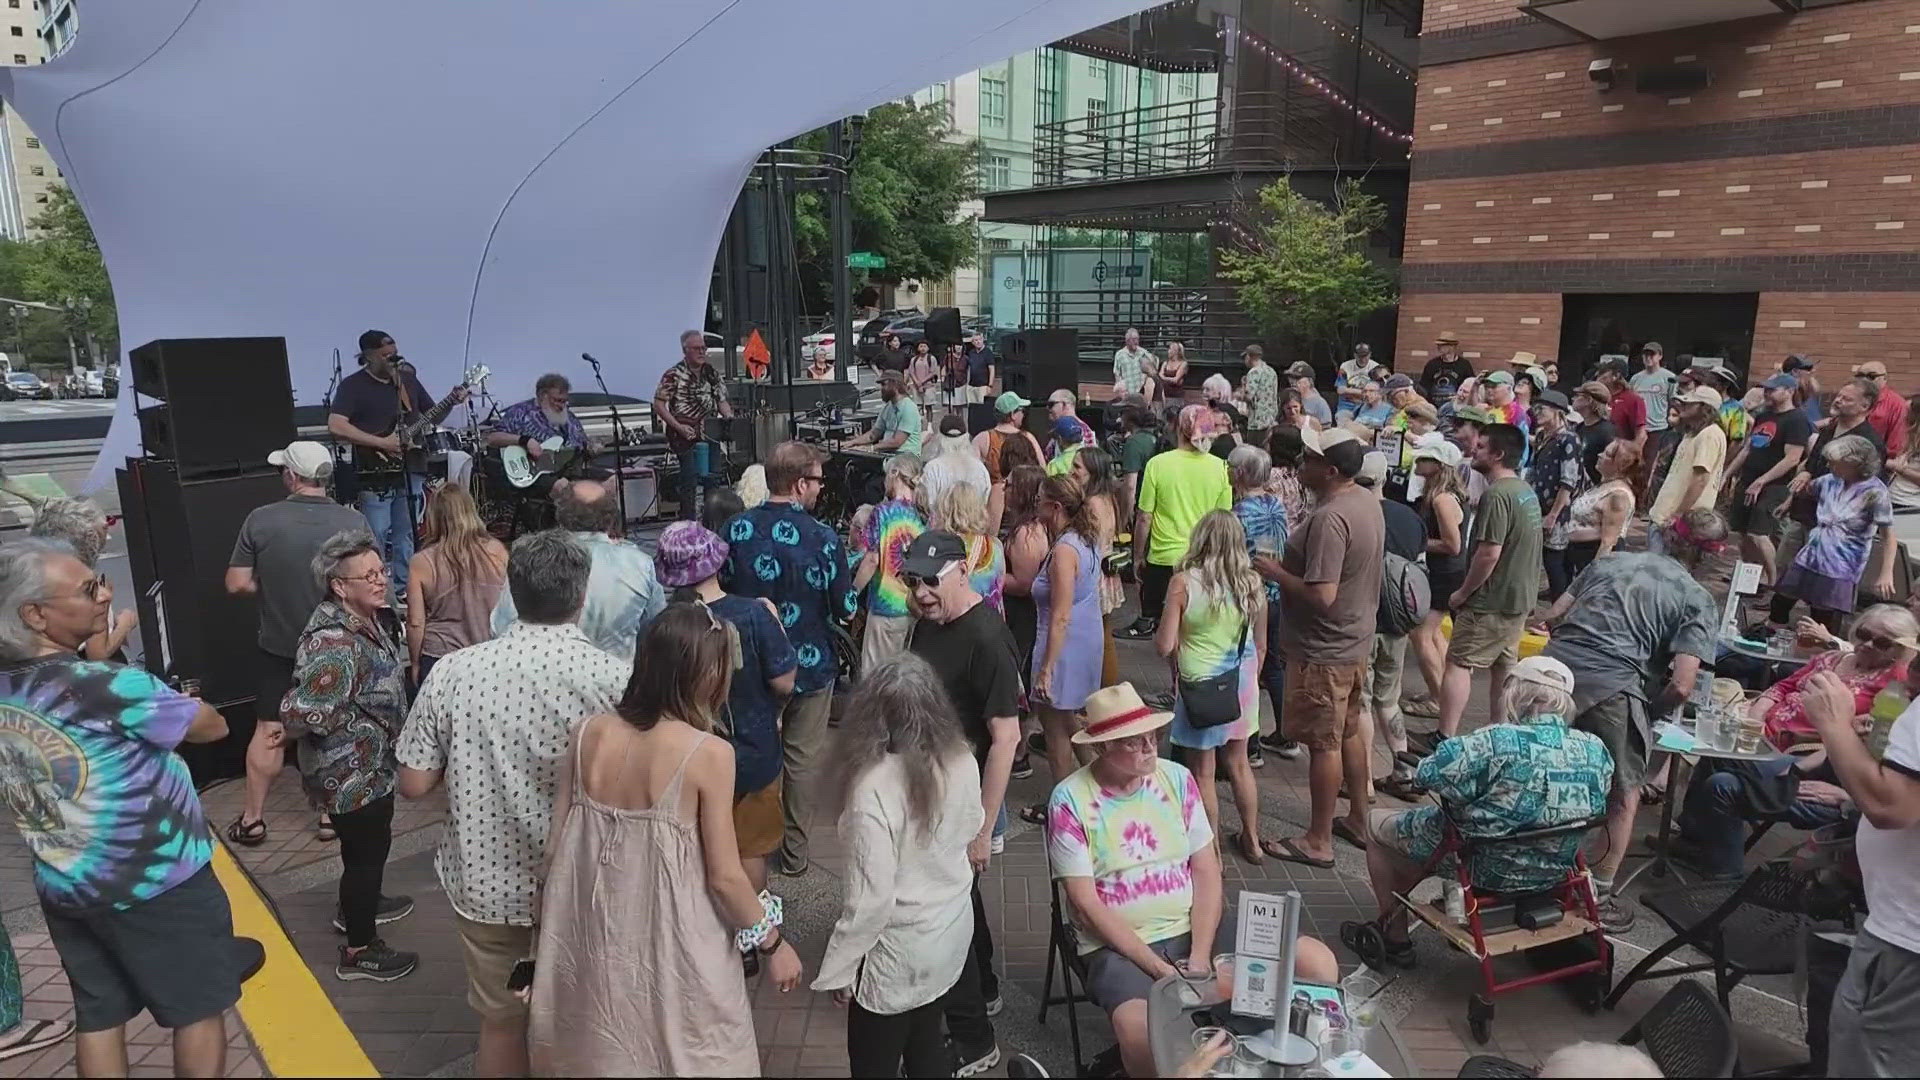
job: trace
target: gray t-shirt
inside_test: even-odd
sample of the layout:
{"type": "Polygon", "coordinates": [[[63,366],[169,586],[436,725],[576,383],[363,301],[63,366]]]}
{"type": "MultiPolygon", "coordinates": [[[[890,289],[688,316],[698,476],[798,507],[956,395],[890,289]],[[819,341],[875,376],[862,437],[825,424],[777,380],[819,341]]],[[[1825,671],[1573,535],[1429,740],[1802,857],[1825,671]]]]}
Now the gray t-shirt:
{"type": "Polygon", "coordinates": [[[242,525],[228,566],[252,568],[258,588],[259,647],[276,656],[291,659],[295,654],[297,640],[324,594],[312,575],[311,560],[329,538],[345,529],[368,530],[368,522],[360,512],[321,496],[295,495],[252,511],[242,525]]]}
{"type": "Polygon", "coordinates": [[[1623,692],[1650,702],[1668,679],[1673,654],[1692,655],[1710,663],[1715,657],[1717,613],[1711,595],[1677,561],[1663,555],[1637,552],[1608,554],[1594,561],[1569,587],[1574,600],[1564,620],[1555,628],[1542,654],[1563,661],[1575,674],[1575,712],[1582,712],[1601,700],[1623,692]]]}

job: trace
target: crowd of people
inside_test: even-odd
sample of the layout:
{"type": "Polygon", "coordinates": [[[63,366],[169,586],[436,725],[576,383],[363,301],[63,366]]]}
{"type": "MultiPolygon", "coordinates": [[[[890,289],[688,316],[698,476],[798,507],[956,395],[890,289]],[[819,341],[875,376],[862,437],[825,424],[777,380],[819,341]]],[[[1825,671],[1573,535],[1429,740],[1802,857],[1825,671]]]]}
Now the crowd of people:
{"type": "MultiPolygon", "coordinates": [[[[331,454],[301,441],[272,456],[289,493],[241,527],[226,585],[259,609],[258,711],[243,807],[224,835],[243,847],[267,838],[266,798],[290,748],[323,837],[338,842],[337,978],[393,983],[423,962],[404,940],[412,899],[383,892],[396,801],[443,792],[450,808],[435,863],[462,945],[482,1075],[751,1075],[760,1070],[746,980],[830,992],[843,1006],[855,1075],[973,1075],[998,1064],[999,966],[979,883],[1015,816],[1040,827],[1093,1001],[1109,1015],[1127,1075],[1156,1074],[1145,999],[1159,977],[1208,972],[1215,944],[1234,937],[1222,858],[1333,867],[1337,844],[1362,850],[1383,909],[1430,871],[1443,821],[1479,837],[1604,818],[1592,875],[1607,930],[1631,927],[1635,906],[1614,890],[1642,799],[1665,797],[1653,726],[1698,697],[1724,650],[1721,607],[1703,581],[1732,538],[1765,567],[1753,634],[1789,626],[1819,652],[1750,702],[1780,760],[1750,769],[1698,769],[1680,823],[1700,865],[1723,878],[1743,872],[1742,826],[1776,820],[1807,828],[1855,820],[1868,917],[1830,1025],[1835,1076],[1913,1069],[1913,1023],[1888,1005],[1920,962],[1920,718],[1872,725],[1877,695],[1919,677],[1920,624],[1898,598],[1890,515],[1920,499],[1909,414],[1872,363],[1824,396],[1800,356],[1747,392],[1728,370],[1644,348],[1639,372],[1610,357],[1574,384],[1532,353],[1477,373],[1445,335],[1417,378],[1390,372],[1359,345],[1324,391],[1311,364],[1276,367],[1249,345],[1238,384],[1217,372],[1189,392],[1184,350],[1158,357],[1128,331],[1097,431],[1073,389],[1048,396],[1044,440],[1028,432],[1028,399],[954,368],[971,402],[992,401],[998,424],[973,436],[959,414],[929,415],[922,359],[880,365],[884,413],[865,441],[887,455],[882,488],[842,533],[812,514],[828,481],[819,449],[785,441],[761,461],[765,491],[715,490],[646,548],[626,537],[610,489],[591,479],[553,485],[553,527],[499,544],[457,487],[432,492],[404,584],[365,514],[326,499],[331,454]],[[786,936],[778,880],[809,873],[814,834],[831,821],[847,854],[841,910],[812,979],[786,936]],[[1264,837],[1254,769],[1301,759],[1311,806],[1298,832],[1264,837]],[[1120,677],[1116,642],[1152,643],[1172,687],[1147,693],[1120,677]],[[1012,807],[1012,784],[1045,767],[1046,797],[1012,807]],[[1467,731],[1467,700],[1484,671],[1489,722],[1467,731]],[[1138,616],[1110,628],[1135,584],[1138,616]],[[1425,691],[1404,685],[1410,653],[1425,691]]],[[[131,628],[111,617],[112,585],[91,566],[105,522],[68,506],[42,517],[44,537],[0,546],[0,703],[55,760],[8,757],[4,790],[35,856],[42,907],[75,993],[83,1074],[125,1066],[122,1024],[143,1008],[173,1030],[183,1072],[216,1065],[245,962],[207,863],[213,838],[174,746],[225,735],[218,712],[114,656],[131,628]]],[[[1534,888],[1571,865],[1578,835],[1481,859],[1475,878],[1504,891],[1534,888]]],[[[689,459],[719,401],[688,338],[687,374],[662,381],[689,459]]],[[[1338,982],[1334,952],[1303,936],[1292,953],[1302,981],[1338,982]]],[[[1386,922],[1387,960],[1413,962],[1404,922],[1386,922]]],[[[66,1033],[17,1020],[32,1039],[66,1033]]]]}

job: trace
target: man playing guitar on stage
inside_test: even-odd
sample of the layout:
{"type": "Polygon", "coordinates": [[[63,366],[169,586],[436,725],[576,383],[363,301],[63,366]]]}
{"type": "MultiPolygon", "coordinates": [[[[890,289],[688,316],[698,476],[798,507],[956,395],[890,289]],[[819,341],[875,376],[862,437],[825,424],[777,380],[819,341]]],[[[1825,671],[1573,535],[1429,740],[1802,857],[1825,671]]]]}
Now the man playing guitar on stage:
{"type": "MultiPolygon", "coordinates": [[[[414,527],[420,516],[425,475],[404,466],[403,448],[395,431],[403,415],[434,411],[435,401],[415,376],[395,368],[396,347],[391,336],[380,330],[369,330],[359,337],[361,371],[342,380],[333,397],[326,426],[334,437],[390,458],[395,470],[389,477],[371,477],[362,465],[357,507],[366,518],[375,537],[383,544],[391,581],[397,596],[405,596],[408,564],[415,550],[414,527]],[[411,492],[412,506],[401,500],[411,492]]],[[[456,404],[467,397],[465,386],[455,389],[449,398],[456,404]]],[[[370,455],[355,453],[363,463],[370,455]]]]}
{"type": "Polygon", "coordinates": [[[695,492],[713,481],[709,480],[720,450],[704,437],[704,422],[712,415],[730,419],[734,416],[724,381],[707,359],[705,337],[700,330],[686,330],[680,337],[682,359],[661,376],[652,408],[665,426],[669,447],[679,459],[675,487],[680,519],[696,518],[695,492]]]}

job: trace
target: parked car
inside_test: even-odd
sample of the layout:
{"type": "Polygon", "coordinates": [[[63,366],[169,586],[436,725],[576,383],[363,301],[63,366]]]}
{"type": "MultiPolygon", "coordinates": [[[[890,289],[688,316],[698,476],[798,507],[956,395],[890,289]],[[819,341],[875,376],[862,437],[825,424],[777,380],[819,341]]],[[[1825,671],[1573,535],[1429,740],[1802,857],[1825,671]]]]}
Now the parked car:
{"type": "Polygon", "coordinates": [[[925,314],[915,310],[910,313],[883,313],[881,317],[867,323],[860,331],[858,337],[857,354],[860,360],[870,363],[879,352],[881,335],[889,331],[897,336],[902,347],[911,350],[916,343],[925,337],[924,325],[926,320],[925,314]]]}
{"type": "Polygon", "coordinates": [[[52,389],[34,373],[25,371],[12,371],[6,377],[5,383],[9,400],[22,399],[50,400],[53,396],[52,389]]]}
{"type": "Polygon", "coordinates": [[[818,356],[830,361],[834,359],[835,353],[836,330],[830,325],[803,336],[801,346],[801,358],[804,363],[812,363],[818,356]]]}

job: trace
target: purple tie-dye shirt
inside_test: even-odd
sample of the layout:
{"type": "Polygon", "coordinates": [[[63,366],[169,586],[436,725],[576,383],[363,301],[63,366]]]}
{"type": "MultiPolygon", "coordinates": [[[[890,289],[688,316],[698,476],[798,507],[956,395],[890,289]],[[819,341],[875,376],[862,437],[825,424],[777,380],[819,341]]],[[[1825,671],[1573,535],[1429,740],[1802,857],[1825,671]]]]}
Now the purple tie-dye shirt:
{"type": "MultiPolygon", "coordinates": [[[[1101,786],[1090,767],[1082,768],[1056,786],[1049,804],[1049,856],[1054,878],[1090,877],[1103,904],[1122,915],[1145,943],[1151,944],[1190,932],[1193,884],[1189,856],[1214,838],[1195,780],[1186,767],[1164,760],[1136,791],[1124,794],[1101,786]]],[[[1105,944],[1081,924],[1080,953],[1090,953],[1105,944]]]]}

